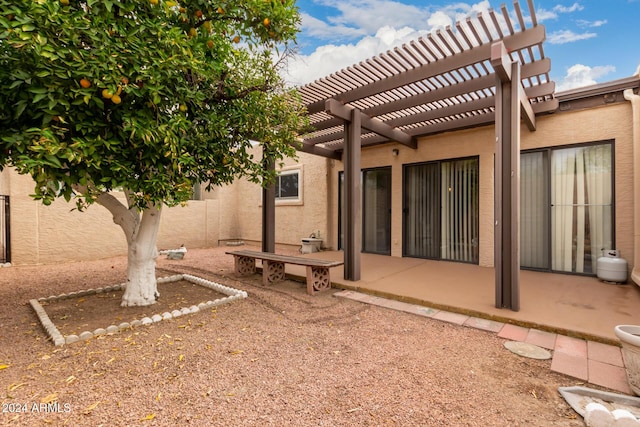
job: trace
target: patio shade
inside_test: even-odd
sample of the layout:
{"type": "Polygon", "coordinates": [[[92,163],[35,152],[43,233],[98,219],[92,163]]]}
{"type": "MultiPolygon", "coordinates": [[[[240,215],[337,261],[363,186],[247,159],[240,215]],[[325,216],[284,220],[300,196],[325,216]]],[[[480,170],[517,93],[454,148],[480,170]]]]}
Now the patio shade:
{"type": "Polygon", "coordinates": [[[502,41],[509,59],[521,63],[521,83],[533,113],[538,114],[553,111],[559,106],[554,96],[555,84],[549,78],[550,60],[544,56],[545,28],[537,23],[532,0],[528,0],[529,15],[525,17],[518,2],[514,2],[514,10],[510,12],[504,4],[499,11],[492,10],[433,33],[300,87],[299,92],[307,107],[312,131],[302,137],[301,151],[341,159],[344,146],[342,115],[355,108],[363,114],[362,147],[393,141],[415,147],[415,138],[448,131],[493,124],[495,120],[496,90],[496,73],[490,62],[492,45],[502,41]],[[339,106],[341,114],[334,114],[339,106]]]}

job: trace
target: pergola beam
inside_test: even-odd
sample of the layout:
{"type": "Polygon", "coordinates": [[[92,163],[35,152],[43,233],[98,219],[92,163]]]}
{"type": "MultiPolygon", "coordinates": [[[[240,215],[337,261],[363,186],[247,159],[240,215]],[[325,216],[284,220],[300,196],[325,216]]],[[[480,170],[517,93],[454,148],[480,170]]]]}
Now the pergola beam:
{"type": "MultiPolygon", "coordinates": [[[[474,127],[494,125],[496,117],[495,112],[491,111],[484,114],[480,113],[461,118],[456,118],[455,120],[441,121],[437,123],[431,123],[409,129],[407,133],[416,137],[422,137],[450,131],[466,129],[474,127]]],[[[551,111],[555,111],[558,107],[558,99],[553,99],[547,101],[536,103],[532,105],[532,109],[536,114],[551,111]]],[[[332,150],[339,150],[343,148],[342,139],[342,133],[333,133],[331,138],[323,142],[330,144],[332,150]]],[[[362,146],[368,146],[391,142],[388,138],[378,135],[363,139],[362,146]]],[[[495,104],[496,98],[492,96],[488,98],[495,104]]],[[[442,113],[438,113],[438,117],[446,117],[442,113]]]]}
{"type": "Polygon", "coordinates": [[[400,130],[390,126],[378,119],[369,117],[353,107],[345,105],[334,99],[327,99],[325,105],[325,111],[329,114],[347,121],[351,121],[354,114],[359,115],[359,120],[361,127],[414,149],[417,149],[417,139],[400,130]]]}
{"type": "Polygon", "coordinates": [[[519,78],[514,82],[512,78],[512,62],[505,45],[503,41],[502,41],[491,44],[491,64],[495,70],[497,81],[504,82],[512,82],[517,86],[516,90],[519,92],[518,96],[520,104],[521,114],[529,130],[536,131],[535,116],[524,89],[519,78]]]}

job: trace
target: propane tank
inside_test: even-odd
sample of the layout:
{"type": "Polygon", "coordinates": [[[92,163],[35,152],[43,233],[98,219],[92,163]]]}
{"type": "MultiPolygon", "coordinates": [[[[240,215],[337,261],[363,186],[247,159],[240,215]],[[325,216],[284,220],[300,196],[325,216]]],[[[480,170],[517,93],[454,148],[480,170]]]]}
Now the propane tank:
{"type": "Polygon", "coordinates": [[[597,277],[602,280],[611,282],[624,283],[627,281],[628,272],[627,261],[620,257],[620,252],[617,250],[603,250],[603,256],[597,259],[597,277]]]}

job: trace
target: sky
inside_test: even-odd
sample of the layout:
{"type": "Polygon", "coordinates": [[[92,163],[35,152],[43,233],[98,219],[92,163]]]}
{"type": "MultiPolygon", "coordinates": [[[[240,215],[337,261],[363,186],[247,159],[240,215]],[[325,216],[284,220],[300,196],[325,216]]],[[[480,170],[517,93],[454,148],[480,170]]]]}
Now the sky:
{"type": "MultiPolygon", "coordinates": [[[[296,0],[303,21],[297,40],[297,55],[290,59],[285,79],[294,86],[308,83],[433,31],[492,8],[498,12],[503,3],[513,13],[513,0],[456,1],[434,0],[296,0]]],[[[543,45],[545,56],[551,59],[550,79],[556,83],[556,91],[560,91],[629,77],[637,73],[640,67],[640,0],[533,0],[538,22],[545,26],[547,38],[543,45]]],[[[520,5],[524,14],[529,15],[527,0],[521,0],[520,5]]]]}

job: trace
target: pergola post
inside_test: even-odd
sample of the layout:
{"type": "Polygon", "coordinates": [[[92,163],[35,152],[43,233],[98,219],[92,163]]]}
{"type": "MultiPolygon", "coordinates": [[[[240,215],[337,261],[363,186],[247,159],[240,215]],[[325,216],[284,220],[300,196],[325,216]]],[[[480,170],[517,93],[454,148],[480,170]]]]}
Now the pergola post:
{"type": "MultiPolygon", "coordinates": [[[[262,194],[262,251],[273,253],[275,252],[275,184],[272,183],[266,187],[263,187],[262,194]]],[[[273,160],[267,156],[265,156],[263,151],[263,165],[266,170],[271,171],[275,171],[275,164],[273,160]]]]}
{"type": "Polygon", "coordinates": [[[520,100],[520,62],[510,60],[502,43],[496,43],[491,56],[496,75],[496,137],[495,160],[495,236],[494,251],[495,274],[495,304],[497,308],[507,308],[518,312],[520,308],[520,294],[519,289],[520,267],[519,218],[520,196],[519,192],[520,180],[519,174],[520,160],[520,131],[521,103],[528,100],[520,100]]]}
{"type": "Polygon", "coordinates": [[[361,269],[362,220],[361,213],[361,118],[359,110],[353,109],[351,113],[351,121],[344,121],[344,179],[345,201],[342,222],[344,226],[344,276],[345,280],[360,281],[361,269]]]}

